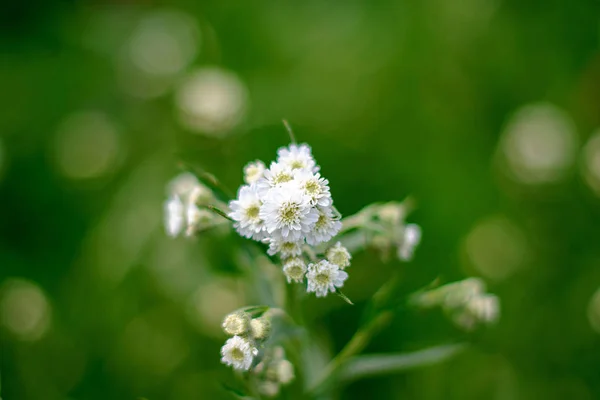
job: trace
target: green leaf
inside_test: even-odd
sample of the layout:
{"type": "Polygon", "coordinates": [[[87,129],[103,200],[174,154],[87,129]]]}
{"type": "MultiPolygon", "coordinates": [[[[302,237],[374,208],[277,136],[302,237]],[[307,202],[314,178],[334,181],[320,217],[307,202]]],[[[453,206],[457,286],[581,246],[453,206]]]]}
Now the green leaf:
{"type": "Polygon", "coordinates": [[[232,387],[232,386],[225,383],[221,383],[222,388],[227,392],[236,398],[241,399],[246,399],[250,397],[243,392],[243,391],[237,388],[232,387]]]}
{"type": "Polygon", "coordinates": [[[242,311],[252,315],[254,317],[259,317],[264,314],[264,313],[270,309],[270,307],[265,305],[259,305],[257,306],[250,306],[241,308],[240,311],[242,311]]]}
{"type": "Polygon", "coordinates": [[[221,216],[226,219],[233,222],[235,221],[230,217],[222,210],[212,205],[208,205],[204,206],[200,205],[199,207],[205,207],[210,210],[221,216]]]}
{"type": "Polygon", "coordinates": [[[451,344],[434,347],[428,349],[407,353],[385,354],[356,356],[348,360],[340,372],[339,379],[342,381],[352,381],[366,377],[373,376],[397,373],[409,370],[433,365],[447,360],[463,351],[467,348],[467,344],[451,344]]]}
{"type": "Polygon", "coordinates": [[[350,305],[354,305],[354,303],[344,294],[340,291],[339,290],[335,292],[337,295],[350,305]]]}

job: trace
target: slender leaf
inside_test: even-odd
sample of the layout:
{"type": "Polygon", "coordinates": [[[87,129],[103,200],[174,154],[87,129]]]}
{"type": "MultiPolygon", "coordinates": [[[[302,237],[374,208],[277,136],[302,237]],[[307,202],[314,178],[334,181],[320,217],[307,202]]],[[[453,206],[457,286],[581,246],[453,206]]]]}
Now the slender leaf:
{"type": "Polygon", "coordinates": [[[336,294],[346,302],[350,305],[354,305],[354,303],[344,294],[340,291],[338,291],[340,290],[336,291],[336,294]]]}
{"type": "Polygon", "coordinates": [[[391,374],[422,367],[433,365],[447,360],[466,349],[467,344],[451,344],[434,347],[427,349],[408,353],[386,354],[356,356],[348,360],[340,372],[339,379],[342,381],[351,381],[371,376],[391,374]]]}

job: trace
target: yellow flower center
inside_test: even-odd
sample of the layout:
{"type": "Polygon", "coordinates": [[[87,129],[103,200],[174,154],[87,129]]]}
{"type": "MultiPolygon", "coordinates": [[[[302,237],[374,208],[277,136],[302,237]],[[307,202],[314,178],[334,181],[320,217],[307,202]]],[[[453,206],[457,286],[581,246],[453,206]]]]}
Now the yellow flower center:
{"type": "Polygon", "coordinates": [[[246,210],[246,216],[251,219],[255,219],[258,218],[260,209],[259,208],[258,206],[254,205],[249,207],[246,210]]]}

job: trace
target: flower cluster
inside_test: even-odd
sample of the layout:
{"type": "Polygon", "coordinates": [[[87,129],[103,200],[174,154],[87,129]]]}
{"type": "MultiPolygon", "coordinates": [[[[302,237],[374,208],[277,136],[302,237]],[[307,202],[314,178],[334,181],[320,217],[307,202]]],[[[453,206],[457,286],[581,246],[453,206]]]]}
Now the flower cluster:
{"type": "Polygon", "coordinates": [[[316,251],[310,247],[329,242],[341,230],[340,216],[333,204],[328,181],[319,172],[320,168],[312,156],[310,147],[306,144],[292,145],[278,149],[278,157],[267,169],[262,161],[250,162],[244,169],[246,185],[240,186],[237,199],[231,201],[229,217],[234,220],[234,227],[241,236],[268,244],[268,255],[278,255],[283,263],[283,270],[288,282],[302,282],[307,279],[307,291],[315,293],[320,298],[342,286],[348,275],[343,269],[349,265],[350,253],[339,244],[329,249],[325,260],[316,259],[316,251]],[[311,264],[307,264],[304,255],[307,251],[308,245],[311,264]]]}
{"type": "Polygon", "coordinates": [[[231,366],[235,369],[240,370],[250,370],[254,359],[258,354],[258,346],[270,337],[271,329],[271,323],[269,318],[264,315],[253,319],[249,313],[242,311],[236,311],[226,316],[222,325],[223,331],[228,335],[232,336],[221,349],[221,362],[231,366]]]}
{"type": "Polygon", "coordinates": [[[267,170],[261,161],[252,162],[244,168],[246,185],[242,186],[239,190],[237,199],[230,202],[230,216],[235,222],[234,226],[240,235],[260,241],[269,242],[271,255],[280,251],[289,252],[286,248],[291,248],[291,253],[299,254],[298,248],[304,243],[315,245],[329,240],[338,233],[341,227],[339,216],[333,207],[328,181],[320,175],[318,166],[312,156],[310,147],[306,144],[298,145],[293,144],[288,147],[279,149],[277,161],[272,163],[267,170]]]}
{"type": "Polygon", "coordinates": [[[176,237],[183,233],[186,236],[191,236],[204,227],[211,225],[215,221],[214,214],[207,210],[198,207],[199,204],[209,204],[214,198],[212,191],[198,181],[198,180],[193,174],[185,172],[174,178],[167,186],[167,194],[168,198],[164,204],[164,221],[166,233],[172,237],[176,237]]]}
{"type": "Polygon", "coordinates": [[[429,308],[437,306],[441,306],[457,325],[468,331],[473,330],[478,324],[493,324],[499,319],[500,309],[499,298],[495,295],[486,292],[486,285],[480,278],[469,278],[464,280],[448,284],[435,289],[419,293],[414,296],[412,300],[414,304],[424,308],[429,308]]]}
{"type": "Polygon", "coordinates": [[[263,360],[255,367],[254,372],[259,379],[258,388],[261,394],[270,397],[274,397],[278,395],[282,386],[290,384],[295,379],[294,368],[291,362],[286,359],[284,350],[281,346],[277,346],[266,351],[263,360]]]}

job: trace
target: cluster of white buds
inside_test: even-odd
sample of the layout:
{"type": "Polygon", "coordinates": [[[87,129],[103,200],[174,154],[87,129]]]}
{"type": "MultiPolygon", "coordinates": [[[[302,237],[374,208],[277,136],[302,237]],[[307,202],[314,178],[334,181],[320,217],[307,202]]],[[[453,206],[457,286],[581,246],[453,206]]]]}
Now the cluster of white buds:
{"type": "Polygon", "coordinates": [[[166,233],[172,237],[176,237],[182,234],[188,237],[194,235],[198,231],[213,224],[215,220],[215,215],[209,210],[197,207],[202,204],[208,204],[214,200],[214,194],[210,189],[198,181],[198,180],[192,173],[184,172],[173,179],[167,186],[167,199],[164,204],[164,222],[166,233]]]}
{"type": "Polygon", "coordinates": [[[281,386],[285,386],[292,382],[295,377],[293,364],[286,359],[284,350],[281,346],[277,346],[268,350],[260,363],[255,367],[254,372],[259,379],[258,388],[261,394],[268,397],[276,397],[280,392],[281,386]]]}
{"type": "Polygon", "coordinates": [[[457,325],[468,331],[472,330],[480,324],[492,324],[498,321],[500,314],[500,305],[499,298],[495,295],[486,292],[486,287],[485,282],[478,278],[469,278],[464,280],[444,285],[438,288],[418,293],[413,296],[412,300],[413,304],[425,308],[429,308],[437,306],[441,306],[450,316],[457,325]]]}
{"type": "Polygon", "coordinates": [[[415,249],[420,243],[422,234],[420,226],[412,223],[406,224],[405,219],[412,207],[409,199],[402,202],[392,202],[380,204],[373,204],[365,208],[358,213],[345,219],[344,226],[345,232],[357,229],[354,233],[346,234],[345,242],[352,248],[357,248],[365,246],[372,246],[379,250],[384,260],[388,260],[393,250],[400,261],[410,261],[413,257],[415,249]]]}
{"type": "Polygon", "coordinates": [[[413,257],[415,248],[419,245],[421,238],[421,228],[415,224],[407,224],[403,221],[407,212],[405,204],[395,202],[392,202],[381,205],[375,214],[375,218],[383,228],[384,234],[375,236],[375,244],[383,250],[386,250],[392,246],[396,247],[396,252],[397,258],[403,261],[410,261],[413,257]]]}
{"type": "Polygon", "coordinates": [[[255,357],[258,355],[258,348],[264,341],[268,339],[271,333],[271,322],[269,318],[266,314],[252,319],[250,314],[244,311],[236,311],[227,315],[224,319],[222,325],[223,330],[227,335],[232,336],[221,349],[221,362],[231,366],[235,369],[240,370],[250,370],[255,357]]]}
{"type": "Polygon", "coordinates": [[[244,171],[246,184],[239,188],[237,198],[229,203],[230,212],[229,217],[234,220],[234,227],[241,236],[268,244],[268,254],[272,256],[278,255],[283,262],[283,271],[288,282],[303,282],[307,279],[307,292],[315,292],[318,297],[324,296],[342,286],[348,275],[343,269],[349,265],[350,253],[339,244],[329,249],[325,260],[316,259],[316,246],[331,241],[342,228],[341,217],[333,205],[328,180],[321,176],[319,172],[320,168],[312,156],[310,147],[306,144],[292,145],[278,149],[278,157],[267,169],[262,161],[254,161],[245,166],[244,171]],[[307,263],[306,254],[311,263],[307,263]]]}

